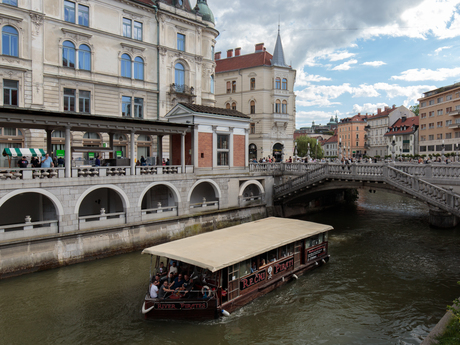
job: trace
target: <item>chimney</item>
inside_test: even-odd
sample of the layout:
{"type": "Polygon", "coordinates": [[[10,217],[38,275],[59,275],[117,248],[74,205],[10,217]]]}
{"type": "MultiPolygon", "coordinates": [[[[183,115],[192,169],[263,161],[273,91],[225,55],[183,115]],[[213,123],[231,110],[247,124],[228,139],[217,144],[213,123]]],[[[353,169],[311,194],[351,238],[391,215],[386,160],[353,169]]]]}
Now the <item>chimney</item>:
{"type": "Polygon", "coordinates": [[[229,49],[228,51],[227,49],[227,58],[229,58],[233,57],[233,49],[229,49]]]}
{"type": "Polygon", "coordinates": [[[377,110],[377,114],[381,114],[381,108],[378,108],[377,110]]]}
{"type": "Polygon", "coordinates": [[[215,60],[220,60],[221,58],[221,52],[216,52],[215,55],[215,60]]]}
{"type": "Polygon", "coordinates": [[[241,47],[237,48],[235,48],[235,57],[238,56],[240,56],[241,52],[241,47]]]}
{"type": "Polygon", "coordinates": [[[255,47],[255,52],[260,52],[264,50],[264,43],[258,43],[260,44],[256,44],[255,47]]]}

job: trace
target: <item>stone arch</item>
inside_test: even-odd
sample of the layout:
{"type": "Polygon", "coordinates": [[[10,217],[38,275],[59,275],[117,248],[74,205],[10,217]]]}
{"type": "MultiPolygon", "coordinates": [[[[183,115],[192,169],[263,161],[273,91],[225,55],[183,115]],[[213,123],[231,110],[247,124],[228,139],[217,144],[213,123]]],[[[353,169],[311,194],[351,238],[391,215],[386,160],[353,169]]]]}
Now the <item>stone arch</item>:
{"type": "Polygon", "coordinates": [[[263,186],[259,181],[255,180],[249,180],[242,184],[239,191],[239,197],[243,196],[244,190],[250,185],[256,185],[259,189],[260,194],[266,193],[265,192],[265,190],[263,186]]]}
{"type": "Polygon", "coordinates": [[[221,200],[221,195],[222,197],[221,191],[219,187],[216,182],[210,179],[203,179],[195,182],[192,187],[191,187],[187,197],[187,202],[190,203],[191,197],[194,190],[199,184],[206,182],[210,184],[213,188],[215,193],[216,194],[218,199],[221,200]]]}
{"type": "Polygon", "coordinates": [[[64,210],[62,205],[60,201],[55,195],[50,192],[46,190],[35,188],[33,189],[22,189],[13,191],[9,193],[1,198],[0,199],[0,208],[1,208],[3,204],[13,197],[21,194],[28,193],[34,193],[41,194],[49,198],[55,207],[59,222],[64,214],[64,210]]]}
{"type": "Polygon", "coordinates": [[[113,190],[118,193],[120,197],[123,204],[124,211],[126,212],[126,210],[131,207],[130,206],[129,200],[127,195],[120,187],[113,185],[100,185],[96,186],[93,186],[89,188],[84,192],[81,194],[77,201],[75,205],[74,213],[78,216],[81,205],[84,199],[92,192],[98,189],[103,189],[105,188],[113,190]]]}
{"type": "Polygon", "coordinates": [[[179,203],[181,202],[180,193],[179,191],[172,183],[168,182],[154,182],[150,184],[142,191],[142,192],[139,198],[138,203],[138,207],[142,207],[142,202],[145,195],[150,189],[156,186],[160,185],[164,185],[171,189],[173,193],[173,196],[176,202],[179,203]]]}

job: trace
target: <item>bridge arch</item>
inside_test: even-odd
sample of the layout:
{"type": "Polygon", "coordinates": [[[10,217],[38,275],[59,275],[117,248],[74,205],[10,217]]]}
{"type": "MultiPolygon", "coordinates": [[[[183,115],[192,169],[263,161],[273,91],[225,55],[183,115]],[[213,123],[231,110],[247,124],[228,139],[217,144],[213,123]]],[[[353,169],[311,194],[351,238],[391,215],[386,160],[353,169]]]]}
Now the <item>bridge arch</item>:
{"type": "MultiPolygon", "coordinates": [[[[265,192],[263,185],[258,181],[256,180],[251,180],[244,182],[240,187],[239,193],[239,197],[244,196],[246,195],[243,195],[247,187],[255,186],[258,188],[258,192],[257,195],[262,194],[266,193],[265,192]]],[[[251,191],[253,191],[252,188],[251,191]]]]}
{"type": "MultiPolygon", "coordinates": [[[[203,200],[209,203],[214,203],[211,205],[217,208],[222,195],[221,191],[217,183],[210,179],[202,179],[195,182],[190,189],[188,194],[187,201],[192,208],[194,204],[201,204],[203,200]]],[[[205,203],[203,201],[203,206],[205,203]]]]}
{"type": "Polygon", "coordinates": [[[176,186],[169,182],[154,182],[150,184],[141,192],[138,202],[138,207],[142,207],[143,202],[146,195],[156,187],[164,186],[172,192],[172,195],[171,195],[174,200],[176,204],[181,202],[180,192],[179,191],[176,186]]]}
{"type": "MultiPolygon", "coordinates": [[[[116,193],[118,196],[122,205],[123,211],[124,213],[130,206],[129,199],[125,192],[119,187],[114,185],[101,185],[97,186],[93,186],[89,188],[84,192],[80,196],[77,201],[75,205],[74,213],[79,216],[81,208],[83,202],[91,193],[104,190],[112,191],[116,193]]],[[[103,206],[99,203],[103,201],[107,203],[107,200],[98,200],[100,201],[96,207],[99,208],[103,206]]],[[[91,210],[88,209],[84,211],[86,213],[91,210]]],[[[111,209],[107,209],[108,212],[111,212],[111,209]]],[[[114,206],[117,208],[117,205],[114,206]]]]}

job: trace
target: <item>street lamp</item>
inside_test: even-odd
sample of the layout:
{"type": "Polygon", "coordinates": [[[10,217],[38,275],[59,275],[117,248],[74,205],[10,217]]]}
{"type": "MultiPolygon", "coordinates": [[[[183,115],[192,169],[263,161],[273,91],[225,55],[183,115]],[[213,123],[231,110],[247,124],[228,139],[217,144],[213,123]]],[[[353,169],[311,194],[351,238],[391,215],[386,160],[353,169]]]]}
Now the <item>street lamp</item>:
{"type": "Polygon", "coordinates": [[[395,146],[396,144],[395,139],[395,135],[393,135],[392,140],[392,144],[391,142],[392,148],[392,159],[394,163],[395,160],[395,146]]]}
{"type": "Polygon", "coordinates": [[[295,141],[295,151],[294,149],[295,162],[297,162],[297,141],[295,141]]]}
{"type": "Polygon", "coordinates": [[[309,162],[310,158],[310,142],[308,142],[307,155],[307,164],[309,162]]]}
{"type": "Polygon", "coordinates": [[[458,143],[455,144],[456,158],[456,162],[457,162],[459,161],[458,156],[459,147],[458,143]]]}
{"type": "Polygon", "coordinates": [[[315,155],[315,159],[317,160],[318,159],[317,155],[318,147],[318,139],[316,140],[315,155]]]}
{"type": "Polygon", "coordinates": [[[341,138],[339,138],[339,158],[338,156],[340,163],[342,160],[342,145],[341,138]]]}
{"type": "Polygon", "coordinates": [[[445,159],[445,143],[443,139],[442,142],[442,155],[441,159],[444,163],[445,159]]]}

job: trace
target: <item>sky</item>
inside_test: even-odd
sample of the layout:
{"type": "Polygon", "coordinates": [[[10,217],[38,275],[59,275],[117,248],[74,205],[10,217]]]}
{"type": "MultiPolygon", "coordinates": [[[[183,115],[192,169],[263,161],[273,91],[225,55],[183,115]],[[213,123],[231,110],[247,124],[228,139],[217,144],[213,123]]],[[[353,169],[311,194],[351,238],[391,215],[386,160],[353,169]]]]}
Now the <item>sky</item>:
{"type": "Polygon", "coordinates": [[[295,91],[296,95],[296,128],[311,126],[313,120],[317,124],[325,124],[336,114],[340,119],[358,114],[377,113],[377,109],[392,105],[409,107],[416,104],[423,93],[440,87],[460,82],[460,0],[258,0],[208,0],[208,5],[213,12],[216,20],[216,29],[220,31],[215,51],[221,51],[224,58],[228,49],[242,47],[241,55],[254,52],[254,44],[264,42],[268,52],[273,53],[279,24],[286,62],[297,71],[295,91]]]}

